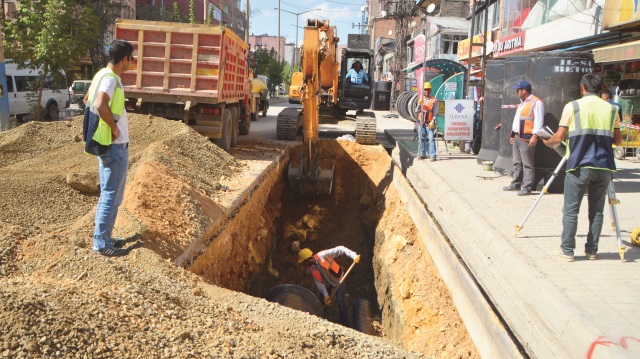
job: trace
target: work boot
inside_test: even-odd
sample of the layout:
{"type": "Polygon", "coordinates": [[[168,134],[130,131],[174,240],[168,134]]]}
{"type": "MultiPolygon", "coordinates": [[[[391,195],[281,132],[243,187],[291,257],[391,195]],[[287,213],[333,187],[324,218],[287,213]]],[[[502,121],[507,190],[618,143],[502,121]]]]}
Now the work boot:
{"type": "Polygon", "coordinates": [[[501,189],[504,191],[515,191],[519,189],[519,186],[513,183],[512,183],[507,186],[505,186],[501,189]]]}
{"type": "Polygon", "coordinates": [[[436,157],[432,157],[430,160],[431,162],[435,162],[436,161],[436,157]]]}
{"type": "Polygon", "coordinates": [[[596,253],[590,253],[585,251],[586,260],[587,259],[593,261],[597,260],[596,259],[596,253]]]}
{"type": "Polygon", "coordinates": [[[517,192],[517,195],[520,196],[524,196],[531,195],[532,193],[532,191],[528,189],[524,188],[517,192]]]}

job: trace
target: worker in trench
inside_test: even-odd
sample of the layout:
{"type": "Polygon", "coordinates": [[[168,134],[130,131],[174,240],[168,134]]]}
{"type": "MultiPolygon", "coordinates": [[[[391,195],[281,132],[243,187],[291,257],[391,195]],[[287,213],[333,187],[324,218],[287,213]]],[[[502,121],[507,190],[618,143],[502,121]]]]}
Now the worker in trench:
{"type": "Polygon", "coordinates": [[[298,264],[304,264],[306,270],[312,277],[322,295],[322,300],[325,306],[330,306],[334,290],[338,303],[340,320],[341,324],[348,327],[349,323],[348,309],[345,297],[345,286],[343,282],[346,275],[344,269],[333,259],[341,255],[345,255],[349,257],[357,264],[360,260],[360,255],[343,246],[338,246],[331,249],[327,249],[319,252],[314,255],[310,249],[304,248],[298,252],[298,264]]]}

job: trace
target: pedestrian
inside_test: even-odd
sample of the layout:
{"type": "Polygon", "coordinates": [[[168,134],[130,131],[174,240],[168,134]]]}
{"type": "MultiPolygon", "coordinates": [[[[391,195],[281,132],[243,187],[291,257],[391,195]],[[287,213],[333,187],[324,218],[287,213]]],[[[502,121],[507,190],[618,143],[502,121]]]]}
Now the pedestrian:
{"type": "Polygon", "coordinates": [[[613,101],[613,97],[611,91],[607,89],[604,89],[601,93],[601,98],[609,103],[618,107],[618,117],[619,115],[621,122],[622,120],[622,107],[620,103],[613,101]]]}
{"type": "Polygon", "coordinates": [[[586,259],[595,260],[604,217],[604,207],[608,185],[612,179],[612,174],[616,169],[612,145],[619,145],[622,139],[618,109],[615,105],[610,104],[598,97],[597,92],[602,88],[602,80],[598,75],[588,73],[582,77],[580,83],[581,99],[570,102],[564,106],[557,132],[549,140],[543,140],[544,144],[552,148],[557,146],[566,138],[568,142],[568,156],[564,186],[563,228],[560,248],[556,254],[561,258],[570,262],[574,260],[575,238],[577,229],[579,209],[584,195],[588,193],[588,211],[589,225],[585,247],[586,259]]]}
{"type": "Polygon", "coordinates": [[[419,154],[418,159],[426,159],[427,143],[428,140],[429,157],[431,161],[436,161],[436,154],[437,152],[435,140],[435,134],[436,130],[435,126],[439,110],[439,102],[435,97],[431,96],[432,86],[430,82],[425,82],[423,86],[423,94],[418,101],[420,107],[419,120],[419,154]]]}
{"type": "Polygon", "coordinates": [[[367,84],[369,80],[366,71],[363,70],[362,63],[359,61],[355,61],[345,77],[347,83],[355,85],[367,84]]]}
{"type": "Polygon", "coordinates": [[[535,160],[534,155],[538,137],[537,132],[542,128],[544,121],[544,104],[540,99],[532,94],[532,86],[527,80],[521,80],[512,88],[516,90],[516,94],[521,101],[516,111],[512,125],[510,137],[510,142],[513,146],[512,153],[514,169],[512,182],[507,186],[503,187],[503,191],[517,191],[518,196],[530,195],[534,188],[535,168],[535,160]]]}
{"type": "Polygon", "coordinates": [[[129,151],[128,152],[129,135],[127,113],[125,109],[125,98],[120,75],[128,70],[133,61],[134,48],[129,42],[122,40],[115,40],[110,44],[108,65],[94,76],[91,86],[84,99],[89,111],[99,118],[101,125],[96,132],[101,131],[103,136],[110,136],[112,140],[104,153],[98,156],[100,188],[100,193],[95,216],[95,227],[93,239],[93,252],[106,256],[112,257],[126,255],[129,251],[121,248],[126,240],[121,239],[112,240],[112,233],[118,210],[123,198],[128,167],[129,151]]]}
{"type": "Polygon", "coordinates": [[[343,255],[350,257],[357,264],[360,260],[360,255],[343,246],[338,246],[334,248],[321,251],[315,254],[308,248],[304,248],[298,252],[299,264],[304,263],[307,273],[311,275],[322,296],[322,301],[327,307],[331,303],[330,299],[333,291],[337,290],[336,296],[338,303],[340,319],[341,323],[345,326],[349,326],[349,321],[348,310],[345,295],[345,284],[340,285],[340,281],[345,274],[343,269],[333,258],[343,255]]]}

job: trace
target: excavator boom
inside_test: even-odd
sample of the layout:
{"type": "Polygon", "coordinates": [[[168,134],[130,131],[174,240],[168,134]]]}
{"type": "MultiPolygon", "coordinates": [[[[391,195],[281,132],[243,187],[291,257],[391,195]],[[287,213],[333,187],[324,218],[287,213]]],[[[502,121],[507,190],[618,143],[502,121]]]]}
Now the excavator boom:
{"type": "MultiPolygon", "coordinates": [[[[292,189],[303,193],[314,192],[318,194],[329,194],[332,188],[333,176],[333,164],[330,168],[322,169],[320,165],[318,132],[320,103],[328,99],[325,94],[333,94],[337,85],[337,73],[336,52],[339,39],[335,35],[335,27],[329,26],[329,22],[309,19],[304,32],[304,40],[301,55],[302,84],[300,88],[300,95],[302,106],[303,134],[303,150],[300,167],[290,163],[288,175],[292,189]]],[[[290,116],[294,115],[294,111],[289,111],[290,116]]],[[[337,101],[333,97],[331,101],[337,101]]]]}

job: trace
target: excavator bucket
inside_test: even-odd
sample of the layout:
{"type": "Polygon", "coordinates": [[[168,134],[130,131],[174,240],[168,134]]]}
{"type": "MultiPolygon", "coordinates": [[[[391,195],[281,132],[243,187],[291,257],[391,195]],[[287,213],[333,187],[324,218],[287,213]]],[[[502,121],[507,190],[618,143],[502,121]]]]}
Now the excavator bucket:
{"type": "Polygon", "coordinates": [[[333,181],[334,165],[332,164],[330,168],[318,169],[308,176],[304,174],[301,166],[290,163],[288,170],[288,177],[292,192],[302,193],[325,194],[331,194],[333,181]]]}

